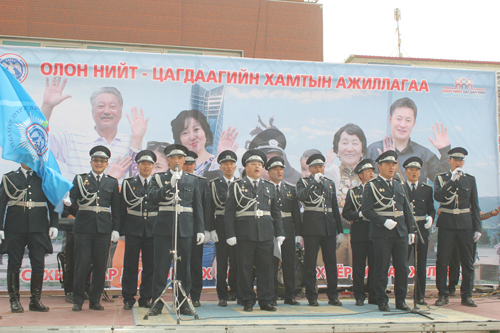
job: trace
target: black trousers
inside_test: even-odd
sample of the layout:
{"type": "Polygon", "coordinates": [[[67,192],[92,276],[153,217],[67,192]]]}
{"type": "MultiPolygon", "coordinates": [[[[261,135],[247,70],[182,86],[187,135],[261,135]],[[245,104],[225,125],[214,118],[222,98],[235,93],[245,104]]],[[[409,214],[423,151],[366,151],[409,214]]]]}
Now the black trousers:
{"type": "Polygon", "coordinates": [[[125,237],[125,248],[123,269],[122,282],[122,294],[124,303],[135,303],[135,297],[137,293],[137,289],[139,264],[139,258],[141,255],[142,263],[142,268],[139,303],[144,303],[152,299],[152,283],[154,267],[154,237],[141,236],[143,237],[127,235],[125,237]]]}
{"type": "Polygon", "coordinates": [[[192,301],[200,301],[201,294],[203,287],[203,271],[202,267],[203,255],[203,244],[197,245],[195,241],[192,241],[191,258],[191,273],[190,271],[191,276],[192,284],[190,293],[192,301]]]}
{"type": "Polygon", "coordinates": [[[216,249],[217,268],[216,283],[216,288],[219,301],[220,300],[228,300],[228,281],[230,286],[231,292],[237,294],[238,288],[238,276],[236,254],[236,249],[237,245],[230,247],[225,240],[221,240],[215,243],[216,249]],[[229,261],[229,278],[228,275],[228,259],[229,261]]]}
{"type": "Polygon", "coordinates": [[[353,271],[352,275],[353,279],[353,288],[354,298],[357,300],[365,300],[366,296],[364,288],[364,279],[366,268],[366,263],[368,259],[368,276],[369,298],[369,302],[376,302],[376,294],[375,294],[373,281],[374,277],[374,249],[372,241],[361,241],[359,242],[351,242],[352,256],[352,265],[353,271]]]}
{"type": "Polygon", "coordinates": [[[90,264],[93,263],[93,268],[89,296],[89,303],[99,303],[104,287],[107,264],[109,253],[111,234],[93,233],[81,233],[77,232],[74,234],[75,248],[75,268],[73,292],[73,299],[75,304],[83,304],[85,288],[90,264]]]}
{"type": "Polygon", "coordinates": [[[237,245],[235,246],[229,247],[229,267],[228,278],[229,289],[230,287],[229,295],[232,295],[237,296],[238,294],[238,268],[236,252],[237,245]]]}
{"type": "MultiPolygon", "coordinates": [[[[172,255],[170,252],[174,246],[174,241],[172,236],[162,236],[154,235],[154,268],[153,281],[152,300],[155,301],[161,294],[165,288],[169,277],[169,273],[172,262],[172,255]]],[[[186,295],[190,295],[191,285],[190,267],[191,259],[191,247],[192,237],[185,238],[183,237],[178,237],[177,251],[178,256],[182,259],[177,262],[177,268],[176,279],[180,281],[186,295]]],[[[178,301],[182,302],[184,299],[183,295],[179,291],[178,301]]],[[[156,306],[158,308],[163,308],[163,304],[159,301],[156,306]]],[[[188,306],[185,302],[182,306],[188,306]]]]}
{"type": "Polygon", "coordinates": [[[459,249],[462,272],[461,297],[464,298],[471,297],[474,283],[474,251],[473,232],[472,230],[458,229],[447,229],[439,228],[438,233],[438,241],[436,267],[436,286],[439,292],[439,296],[448,296],[449,292],[447,284],[448,266],[449,266],[455,242],[458,244],[458,249],[459,249]]]}
{"type": "Polygon", "coordinates": [[[307,235],[303,236],[305,253],[304,264],[304,280],[306,291],[306,296],[309,301],[317,300],[318,294],[316,291],[316,270],[318,253],[320,246],[322,251],[323,259],[325,266],[327,282],[327,296],[329,300],[334,300],[338,298],[337,288],[338,282],[338,277],[336,257],[336,236],[311,236],[307,235]]]}
{"type": "Polygon", "coordinates": [[[244,305],[249,304],[253,306],[256,302],[256,295],[253,288],[254,284],[254,265],[255,267],[255,274],[257,278],[257,289],[259,304],[260,308],[271,302],[274,294],[274,282],[272,262],[274,246],[273,240],[267,241],[255,241],[243,240],[238,242],[236,250],[238,263],[238,294],[240,299],[244,305]]]}
{"type": "Polygon", "coordinates": [[[46,244],[49,237],[47,233],[41,232],[39,233],[6,233],[4,238],[8,239],[8,261],[7,274],[19,274],[26,246],[28,247],[32,275],[37,274],[44,274],[44,258],[46,253],[46,244]]]}
{"type": "Polygon", "coordinates": [[[424,299],[425,297],[426,286],[427,268],[428,239],[428,237],[424,239],[424,244],[420,243],[419,238],[416,236],[414,245],[410,245],[408,248],[408,261],[411,258],[415,244],[417,247],[417,257],[415,277],[415,292],[418,299],[424,299]]]}
{"type": "Polygon", "coordinates": [[[74,237],[74,233],[70,231],[65,231],[66,244],[65,245],[65,258],[66,262],[65,265],[65,270],[63,278],[64,278],[64,289],[66,295],[69,292],[73,292],[74,277],[75,263],[75,250],[74,237]]]}
{"type": "MultiPolygon", "coordinates": [[[[452,254],[449,267],[448,280],[449,278],[448,289],[450,291],[455,291],[456,287],[458,284],[460,277],[460,270],[461,264],[459,247],[456,241],[452,254]]],[[[475,261],[475,257],[477,249],[477,242],[473,242],[473,249],[474,263],[475,261]]]]}
{"type": "MultiPolygon", "coordinates": [[[[295,240],[293,237],[292,239],[286,238],[281,247],[282,255],[282,259],[281,264],[282,270],[285,289],[285,293],[284,298],[286,301],[295,299],[295,240]]],[[[274,294],[274,299],[277,300],[278,298],[278,282],[277,277],[279,265],[279,259],[273,255],[273,262],[275,283],[274,294]]]]}
{"type": "Polygon", "coordinates": [[[408,236],[402,237],[373,238],[373,240],[375,259],[374,290],[376,294],[378,304],[384,303],[388,303],[388,297],[386,293],[386,289],[388,281],[388,272],[390,265],[392,256],[393,265],[395,272],[395,280],[394,287],[396,299],[396,304],[404,302],[407,294],[407,287],[408,265],[407,261],[408,241],[408,236]]]}

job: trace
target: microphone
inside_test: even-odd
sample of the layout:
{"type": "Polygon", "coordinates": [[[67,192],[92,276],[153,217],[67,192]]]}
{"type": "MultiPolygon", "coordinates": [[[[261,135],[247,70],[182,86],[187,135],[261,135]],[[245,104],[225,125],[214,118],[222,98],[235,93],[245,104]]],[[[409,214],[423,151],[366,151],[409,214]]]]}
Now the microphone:
{"type": "Polygon", "coordinates": [[[400,184],[404,184],[404,182],[399,172],[395,172],[394,178],[398,181],[402,183],[400,184]]]}
{"type": "Polygon", "coordinates": [[[180,171],[179,170],[179,166],[177,165],[175,165],[174,170],[176,172],[180,171]]]}

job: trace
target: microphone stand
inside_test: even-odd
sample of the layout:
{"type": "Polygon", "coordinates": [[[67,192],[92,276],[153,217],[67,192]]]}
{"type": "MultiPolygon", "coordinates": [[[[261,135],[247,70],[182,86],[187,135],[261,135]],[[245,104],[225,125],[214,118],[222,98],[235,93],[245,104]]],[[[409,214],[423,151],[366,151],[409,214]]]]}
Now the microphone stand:
{"type": "Polygon", "coordinates": [[[395,177],[401,184],[404,196],[404,204],[409,212],[412,229],[417,231],[417,239],[415,240],[413,245],[414,249],[415,272],[414,285],[415,285],[413,298],[414,306],[411,310],[401,312],[385,314],[383,315],[398,315],[410,313],[417,314],[427,318],[431,320],[435,320],[429,316],[429,312],[420,311],[420,310],[417,306],[417,296],[416,289],[419,285],[418,276],[417,278],[418,260],[417,262],[418,256],[417,251],[418,247],[417,243],[425,244],[424,240],[421,233],[413,212],[413,205],[410,201],[405,189],[404,181],[398,172],[396,172],[395,177]]]}
{"type": "MultiPolygon", "coordinates": [[[[174,210],[174,246],[170,253],[172,254],[173,266],[173,271],[171,280],[160,295],[155,301],[144,317],[143,320],[148,320],[148,317],[151,311],[160,300],[170,312],[175,312],[177,320],[177,324],[180,324],[180,310],[183,304],[187,301],[190,308],[193,313],[195,319],[199,319],[199,317],[196,313],[191,301],[183,288],[180,280],[177,280],[177,261],[182,260],[178,255],[177,246],[178,248],[178,213],[178,204],[181,199],[179,198],[178,179],[175,186],[175,192],[174,199],[175,203],[174,210]],[[170,286],[172,286],[172,303],[170,306],[163,298],[164,294],[165,294],[170,286]],[[179,291],[183,296],[184,298],[182,302],[178,301],[179,291]]],[[[175,172],[178,172],[178,167],[176,164],[175,168],[175,172]]]]}

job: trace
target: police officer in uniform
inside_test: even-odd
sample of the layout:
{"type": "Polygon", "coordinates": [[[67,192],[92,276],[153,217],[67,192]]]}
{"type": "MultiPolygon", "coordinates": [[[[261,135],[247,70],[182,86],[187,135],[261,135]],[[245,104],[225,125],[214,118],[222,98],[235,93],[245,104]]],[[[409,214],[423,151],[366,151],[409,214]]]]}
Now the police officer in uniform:
{"type": "Polygon", "coordinates": [[[238,264],[239,296],[244,306],[244,311],[252,311],[255,303],[255,293],[253,289],[254,275],[254,266],[257,279],[257,288],[260,310],[271,311],[277,311],[271,304],[274,292],[274,274],[273,263],[274,237],[276,237],[276,246],[280,247],[285,239],[281,214],[277,201],[275,187],[271,182],[261,179],[262,169],[268,159],[261,150],[249,150],[243,155],[242,162],[247,176],[232,183],[229,188],[229,192],[225,207],[224,223],[227,243],[231,246],[237,245],[236,249],[238,264]]]}
{"type": "Polygon", "coordinates": [[[239,179],[234,176],[236,168],[237,156],[232,150],[226,150],[219,154],[217,160],[223,175],[210,181],[209,185],[211,194],[211,210],[210,215],[211,219],[210,238],[214,242],[216,247],[217,277],[216,288],[219,301],[218,305],[223,307],[227,306],[227,301],[229,300],[228,285],[228,281],[231,288],[231,292],[237,292],[237,272],[236,255],[235,246],[231,247],[225,240],[226,236],[224,220],[225,208],[228,192],[230,184],[239,179]],[[229,279],[227,279],[228,273],[228,259],[231,266],[229,270],[229,279]],[[236,275],[236,278],[231,279],[231,274],[236,275]]]}
{"type": "MultiPolygon", "coordinates": [[[[285,162],[281,156],[273,156],[267,163],[265,168],[268,171],[269,179],[275,185],[277,194],[278,206],[281,211],[282,220],[285,233],[285,239],[281,247],[281,264],[285,289],[284,303],[291,305],[299,305],[300,303],[295,300],[295,242],[302,243],[301,230],[301,224],[300,205],[297,196],[295,186],[288,183],[283,180],[284,174],[285,162]]],[[[278,298],[278,283],[277,276],[279,264],[279,258],[274,255],[273,261],[275,284],[275,290],[273,304],[274,307],[278,298]]]]}
{"type": "Polygon", "coordinates": [[[306,161],[310,172],[310,176],[298,180],[296,185],[298,198],[304,206],[303,224],[301,228],[304,241],[305,256],[304,269],[304,279],[307,298],[310,306],[320,306],[317,300],[318,294],[315,289],[316,283],[316,265],[319,248],[321,248],[325,265],[328,289],[327,288],[328,304],[336,306],[343,306],[338,298],[337,287],[338,280],[336,256],[336,244],[343,242],[343,230],[337,201],[336,190],[334,182],[324,176],[325,158],[322,154],[313,154],[306,161]]]}
{"type": "MultiPolygon", "coordinates": [[[[208,181],[206,177],[194,175],[194,172],[198,155],[192,151],[188,151],[183,167],[183,171],[189,174],[196,176],[198,180],[203,209],[204,233],[204,244],[208,243],[210,240],[210,229],[211,217],[210,219],[211,201],[210,192],[208,186],[208,181]]],[[[191,276],[192,284],[190,294],[192,303],[194,307],[200,307],[200,302],[201,293],[203,286],[203,269],[202,271],[203,251],[204,245],[192,242],[191,257],[191,276]]]]}
{"type": "Polygon", "coordinates": [[[376,294],[379,311],[390,311],[386,290],[388,279],[388,272],[392,258],[395,271],[395,284],[396,308],[407,311],[411,309],[406,305],[408,265],[407,260],[408,244],[413,244],[415,236],[410,229],[410,217],[405,200],[402,184],[397,180],[393,179],[398,164],[396,151],[389,150],[381,154],[377,159],[379,176],[366,184],[363,194],[361,211],[363,215],[371,221],[370,236],[374,246],[375,261],[374,278],[374,289],[376,294]]]}
{"type": "Polygon", "coordinates": [[[135,303],[135,298],[137,291],[139,257],[141,253],[142,265],[141,281],[140,290],[139,307],[150,308],[151,304],[152,282],[154,267],[154,240],[152,232],[154,223],[158,212],[158,205],[153,204],[150,197],[149,190],[152,179],[151,173],[157,158],[154,152],[147,150],[143,150],[136,155],[135,160],[137,164],[139,172],[137,176],[128,178],[123,181],[120,199],[122,230],[121,234],[125,235],[125,248],[123,268],[122,287],[122,293],[125,310],[131,310],[135,303]]]}
{"type": "MultiPolygon", "coordinates": [[[[172,261],[172,252],[174,245],[175,210],[178,214],[177,239],[177,252],[180,259],[177,264],[177,278],[188,296],[191,289],[191,277],[190,270],[192,239],[196,233],[196,244],[203,244],[204,237],[203,210],[198,177],[183,171],[183,167],[188,150],[185,146],[178,144],[173,144],[164,149],[170,169],[164,174],[156,174],[153,178],[151,195],[154,203],[159,203],[159,212],[153,228],[154,242],[154,266],[152,298],[154,302],[161,294],[167,284],[168,276],[172,261]],[[179,200],[176,208],[175,195],[177,189],[179,200]]],[[[195,315],[189,306],[190,300],[188,299],[181,306],[180,313],[184,315],[195,315]]],[[[163,304],[160,300],[151,310],[150,315],[155,316],[162,313],[163,304]]],[[[179,304],[185,300],[183,295],[179,293],[178,297],[179,304]]]]}
{"type": "Polygon", "coordinates": [[[478,241],[481,236],[481,222],[476,181],[474,177],[463,172],[464,158],[468,154],[467,150],[461,147],[451,149],[448,153],[449,157],[450,171],[436,176],[434,187],[434,199],[439,202],[441,212],[437,222],[438,232],[438,244],[436,268],[436,285],[439,292],[439,298],[434,305],[441,306],[446,305],[449,301],[448,297],[449,293],[447,285],[447,271],[454,246],[457,242],[460,253],[460,259],[462,267],[461,304],[466,306],[477,307],[476,303],[471,299],[474,282],[474,260],[473,243],[478,241]]]}
{"type": "Polygon", "coordinates": [[[89,296],[89,309],[100,311],[104,310],[100,303],[104,285],[110,246],[110,241],[117,242],[119,238],[120,222],[120,195],[117,179],[103,173],[109,165],[108,161],[111,156],[110,150],[104,146],[96,146],[90,150],[91,159],[90,164],[92,168],[91,172],[82,174],[76,175],[73,181],[73,187],[70,192],[71,203],[80,206],[73,225],[75,248],[75,266],[73,296],[73,311],[81,311],[84,300],[84,296],[89,266],[93,264],[92,277],[89,296]]]}
{"type": "Polygon", "coordinates": [[[373,243],[370,238],[370,222],[367,218],[363,216],[361,209],[364,187],[367,182],[375,177],[374,171],[375,167],[374,161],[370,159],[364,159],[357,164],[354,171],[359,177],[362,184],[349,190],[346,196],[346,200],[343,210],[342,215],[346,220],[351,221],[351,247],[353,256],[352,261],[353,267],[352,279],[353,277],[353,291],[356,302],[355,304],[359,306],[363,306],[366,295],[364,288],[364,281],[366,262],[368,259],[368,277],[369,297],[368,304],[377,304],[373,285],[374,267],[374,254],[373,243]]]}
{"type": "Polygon", "coordinates": [[[427,257],[428,247],[429,228],[431,228],[436,212],[434,208],[433,193],[432,187],[425,182],[419,182],[420,171],[423,166],[423,161],[418,157],[414,156],[406,160],[403,164],[405,174],[407,178],[405,185],[405,189],[413,208],[413,213],[424,242],[423,244],[417,241],[414,245],[410,245],[408,249],[408,261],[412,254],[413,247],[416,246],[417,250],[416,276],[415,283],[416,303],[419,305],[428,305],[425,301],[427,257]]]}
{"type": "Polygon", "coordinates": [[[44,272],[44,260],[45,254],[54,252],[50,239],[56,239],[58,232],[58,215],[54,210],[54,206],[49,202],[42,189],[42,179],[28,166],[21,164],[21,168],[3,175],[2,182],[0,186],[0,213],[1,217],[0,230],[0,254],[8,253],[7,283],[11,312],[20,314],[24,311],[19,298],[19,274],[26,245],[28,247],[32,273],[30,285],[31,295],[29,306],[30,311],[46,312],[50,310],[40,302],[44,272]]]}

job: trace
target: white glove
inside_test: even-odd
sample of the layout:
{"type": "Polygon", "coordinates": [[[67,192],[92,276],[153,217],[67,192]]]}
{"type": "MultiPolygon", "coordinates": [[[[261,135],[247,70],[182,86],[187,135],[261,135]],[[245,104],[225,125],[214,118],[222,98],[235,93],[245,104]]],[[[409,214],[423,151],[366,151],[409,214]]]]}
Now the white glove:
{"type": "Polygon", "coordinates": [[[342,243],[344,239],[344,234],[342,233],[338,233],[340,234],[337,234],[336,238],[336,242],[337,244],[341,244],[342,243]]]}
{"type": "Polygon", "coordinates": [[[206,244],[210,241],[211,237],[210,232],[205,230],[204,233],[204,238],[203,243],[206,244]]]}
{"type": "Polygon", "coordinates": [[[3,242],[1,241],[5,239],[5,235],[3,230],[1,230],[0,233],[0,244],[3,242]]]}
{"type": "Polygon", "coordinates": [[[424,224],[424,228],[427,229],[431,228],[431,227],[433,223],[433,218],[431,216],[427,216],[426,219],[426,223],[424,224]]]}
{"type": "Polygon", "coordinates": [[[196,239],[197,241],[196,245],[201,245],[204,241],[205,236],[204,233],[197,233],[196,239]]]}
{"type": "Polygon", "coordinates": [[[280,236],[276,238],[278,243],[278,245],[280,248],[283,243],[285,239],[285,238],[284,236],[280,236]]]}
{"type": "Polygon", "coordinates": [[[232,237],[226,240],[226,241],[228,245],[233,246],[237,244],[237,240],[236,237],[232,237]]]}
{"type": "Polygon", "coordinates": [[[219,240],[216,230],[214,230],[210,232],[210,236],[211,240],[215,243],[219,242],[219,240]]]}
{"type": "Polygon", "coordinates": [[[111,237],[111,241],[115,243],[117,243],[119,239],[120,236],[118,231],[112,231],[111,237]]]}
{"type": "Polygon", "coordinates": [[[462,171],[462,169],[457,167],[452,173],[452,175],[451,180],[454,181],[458,179],[460,179],[460,174],[462,171]]]}
{"type": "Polygon", "coordinates": [[[49,236],[51,240],[53,240],[57,238],[58,233],[58,229],[53,227],[50,227],[49,230],[49,236]]]}
{"type": "Polygon", "coordinates": [[[69,207],[70,205],[71,207],[71,201],[69,196],[69,192],[68,191],[63,199],[63,201],[64,205],[69,207]]]}
{"type": "Polygon", "coordinates": [[[473,238],[474,242],[477,242],[480,238],[482,235],[480,232],[476,231],[475,233],[474,231],[474,235],[473,238]]]}
{"type": "Polygon", "coordinates": [[[387,219],[384,223],[384,225],[387,229],[391,230],[395,228],[397,224],[397,222],[396,222],[391,219],[387,219]]]}
{"type": "Polygon", "coordinates": [[[174,187],[176,186],[177,182],[181,177],[181,176],[180,172],[177,172],[173,171],[172,173],[171,182],[171,186],[174,187]]]}
{"type": "Polygon", "coordinates": [[[359,211],[359,217],[362,218],[363,216],[362,211],[359,211]]]}
{"type": "Polygon", "coordinates": [[[314,176],[314,178],[318,183],[322,181],[324,177],[321,173],[316,173],[314,176]]]}
{"type": "Polygon", "coordinates": [[[414,244],[415,240],[415,234],[408,234],[408,244],[410,245],[414,244]]]}
{"type": "Polygon", "coordinates": [[[303,237],[301,236],[295,236],[295,243],[300,243],[300,245],[303,241],[303,237]]]}

